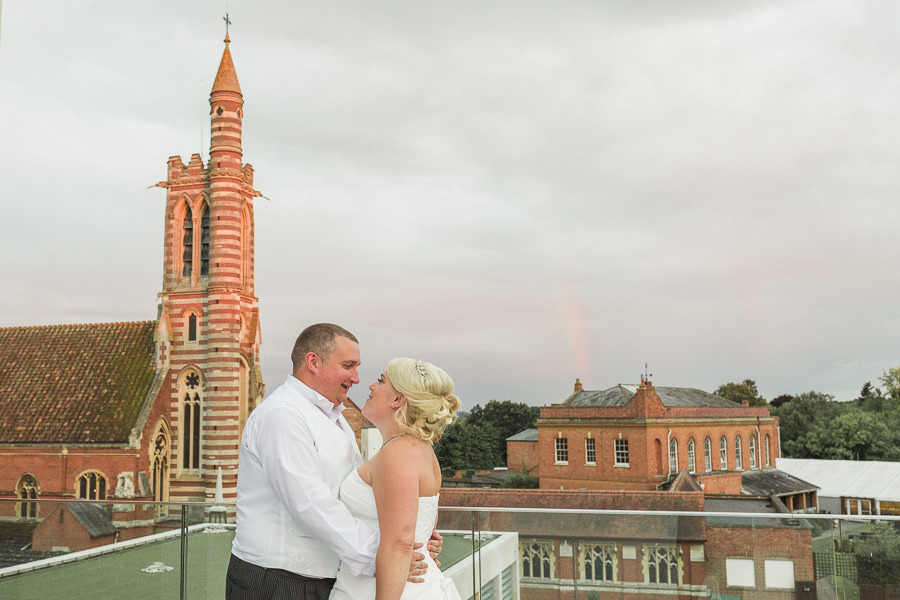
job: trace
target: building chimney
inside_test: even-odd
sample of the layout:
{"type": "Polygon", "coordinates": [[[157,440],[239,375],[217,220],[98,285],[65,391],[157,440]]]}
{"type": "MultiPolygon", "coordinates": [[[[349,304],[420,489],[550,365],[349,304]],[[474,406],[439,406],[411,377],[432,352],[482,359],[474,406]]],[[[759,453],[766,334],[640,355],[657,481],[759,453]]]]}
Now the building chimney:
{"type": "Polygon", "coordinates": [[[574,386],[574,392],[576,393],[581,392],[583,391],[583,387],[580,378],[576,378],[576,380],[574,386]]]}

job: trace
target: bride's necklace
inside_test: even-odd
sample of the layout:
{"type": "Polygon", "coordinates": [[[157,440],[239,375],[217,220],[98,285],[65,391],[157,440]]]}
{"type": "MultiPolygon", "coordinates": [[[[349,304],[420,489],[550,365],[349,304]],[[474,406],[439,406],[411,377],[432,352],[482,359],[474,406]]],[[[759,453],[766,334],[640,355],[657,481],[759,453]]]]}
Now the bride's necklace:
{"type": "Polygon", "coordinates": [[[407,432],[401,432],[394,435],[389,438],[382,444],[381,449],[382,449],[390,442],[394,439],[401,436],[406,435],[409,433],[407,432]]]}

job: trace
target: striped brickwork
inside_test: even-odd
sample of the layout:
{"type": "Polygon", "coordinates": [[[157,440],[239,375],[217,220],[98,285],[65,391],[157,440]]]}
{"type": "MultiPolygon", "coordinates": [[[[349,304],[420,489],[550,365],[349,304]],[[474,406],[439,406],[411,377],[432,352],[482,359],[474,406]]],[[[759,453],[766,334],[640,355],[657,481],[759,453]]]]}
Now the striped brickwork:
{"type": "Polygon", "coordinates": [[[179,157],[170,157],[168,165],[164,283],[161,298],[161,316],[169,324],[169,415],[172,433],[170,500],[213,500],[218,467],[222,468],[224,500],[235,500],[239,438],[247,414],[262,398],[262,384],[259,366],[258,304],[254,294],[253,251],[253,167],[243,164],[241,141],[243,101],[226,38],[226,46],[210,97],[210,160],[205,166],[197,153],[186,166],[179,157]],[[200,389],[202,418],[199,468],[185,468],[185,442],[183,398],[186,375],[195,372],[201,377],[200,389]],[[190,340],[191,314],[195,317],[196,339],[190,340]],[[208,232],[204,230],[204,214],[208,210],[208,232]],[[191,227],[185,228],[186,214],[191,215],[191,227]],[[202,273],[205,261],[209,273],[202,273]]]}

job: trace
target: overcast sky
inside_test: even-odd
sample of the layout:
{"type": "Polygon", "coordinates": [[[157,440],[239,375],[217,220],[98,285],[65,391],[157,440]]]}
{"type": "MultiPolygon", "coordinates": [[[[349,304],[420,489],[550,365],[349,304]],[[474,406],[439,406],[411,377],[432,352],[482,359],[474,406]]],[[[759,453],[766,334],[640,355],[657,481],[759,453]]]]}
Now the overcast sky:
{"type": "MultiPolygon", "coordinates": [[[[256,200],[256,282],[262,321],[262,369],[270,392],[288,374],[290,346],[302,327],[321,320],[340,323],[360,337],[363,359],[357,401],[392,356],[404,355],[435,362],[453,375],[465,410],[494,398],[544,405],[566,399],[577,376],[589,390],[637,382],[647,362],[655,384],[713,390],[722,383],[753,378],[766,398],[815,389],[845,401],[900,360],[900,168],[900,3],[863,0],[656,2],[309,1],[229,0],[231,50],[245,100],[244,159],[255,167],[255,187],[272,200],[256,200]]],[[[208,96],[223,49],[225,2],[5,0],[0,25],[0,254],[0,326],[154,319],[162,279],[164,190],[148,187],[165,178],[167,157],[209,151],[208,96]]]]}

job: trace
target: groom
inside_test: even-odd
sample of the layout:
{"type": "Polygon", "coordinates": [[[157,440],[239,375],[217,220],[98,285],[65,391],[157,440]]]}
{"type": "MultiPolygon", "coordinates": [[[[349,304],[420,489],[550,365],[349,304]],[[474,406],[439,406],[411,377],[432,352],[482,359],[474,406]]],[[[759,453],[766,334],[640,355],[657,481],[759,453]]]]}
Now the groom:
{"type": "MultiPolygon", "coordinates": [[[[327,599],[340,563],[355,574],[374,575],[379,535],[349,513],[337,497],[342,478],[363,463],[353,432],[341,413],[349,389],[359,382],[360,351],[357,339],[347,329],[323,322],[306,328],[297,339],[291,355],[294,373],[250,414],[245,426],[240,447],[236,505],[237,525],[226,581],[226,600],[254,600],[290,598],[327,599]]],[[[414,552],[409,581],[416,581],[425,570],[422,555],[414,552]]],[[[441,550],[440,536],[428,544],[432,554],[441,550]]]]}

